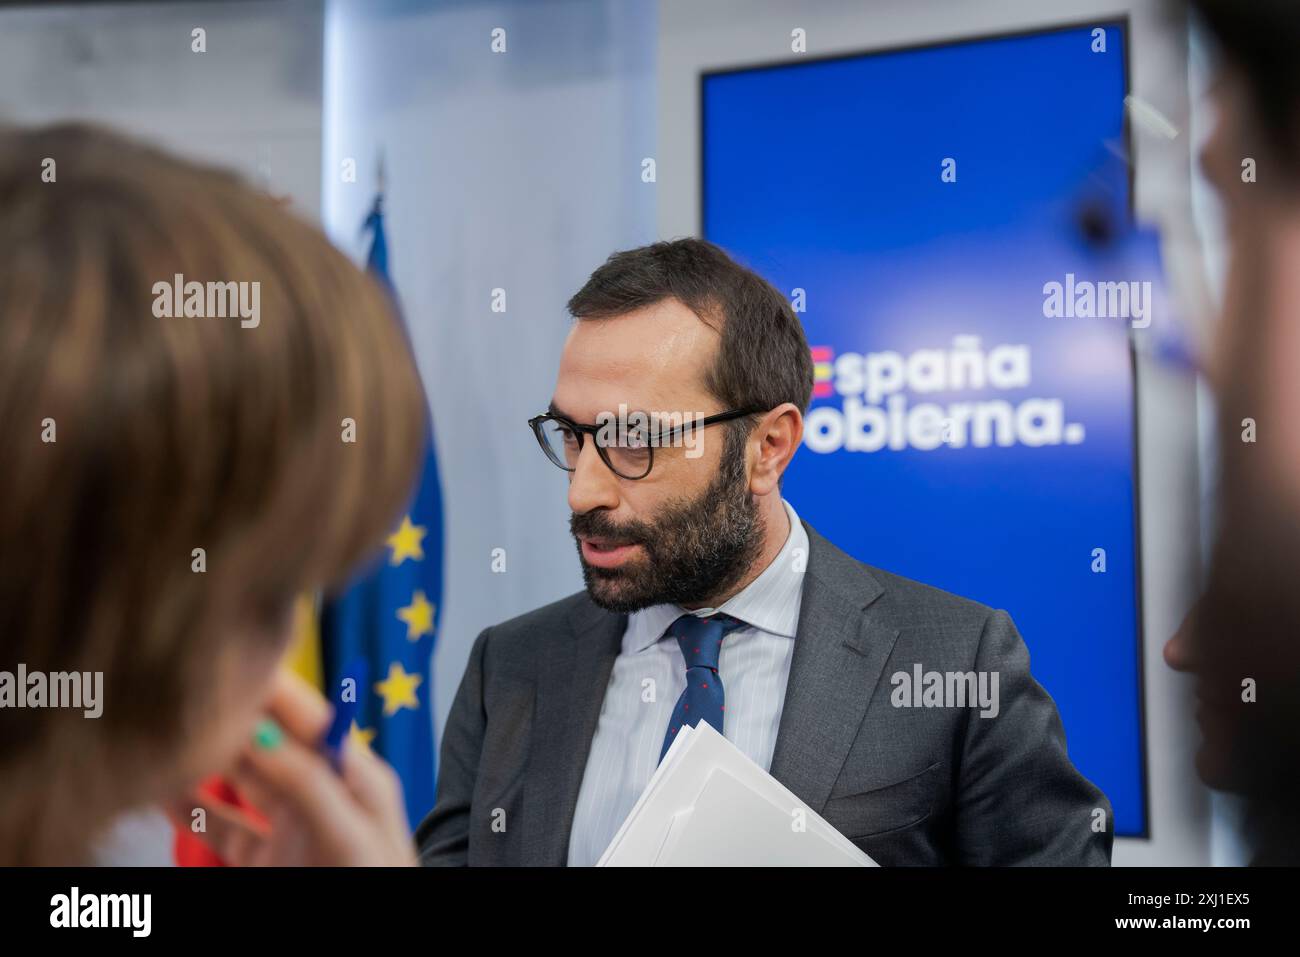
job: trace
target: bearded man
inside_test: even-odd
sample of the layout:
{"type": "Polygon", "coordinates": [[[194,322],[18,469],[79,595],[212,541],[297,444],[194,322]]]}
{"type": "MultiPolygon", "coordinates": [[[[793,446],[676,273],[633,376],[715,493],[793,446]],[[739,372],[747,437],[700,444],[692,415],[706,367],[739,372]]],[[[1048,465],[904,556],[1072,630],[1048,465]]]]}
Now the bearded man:
{"type": "MultiPolygon", "coordinates": [[[[547,459],[568,473],[572,532],[579,550],[586,590],[480,633],[444,730],[436,805],[416,833],[423,863],[433,865],[591,865],[598,861],[681,728],[705,720],[881,865],[1108,865],[1112,843],[1111,808],[1104,795],[1071,765],[1056,705],[1030,674],[1028,653],[1008,614],[862,564],[805,525],[781,494],[781,479],[801,441],[814,378],[808,343],[792,307],[770,284],[704,240],[681,239],[614,254],[568,302],[573,317],[549,409],[529,422],[547,459]],[[998,677],[999,705],[982,716],[978,704],[916,708],[890,694],[890,675],[921,670],[998,677]],[[648,427],[608,428],[616,409],[648,427]]],[[[889,503],[867,501],[860,520],[889,503]]]]}

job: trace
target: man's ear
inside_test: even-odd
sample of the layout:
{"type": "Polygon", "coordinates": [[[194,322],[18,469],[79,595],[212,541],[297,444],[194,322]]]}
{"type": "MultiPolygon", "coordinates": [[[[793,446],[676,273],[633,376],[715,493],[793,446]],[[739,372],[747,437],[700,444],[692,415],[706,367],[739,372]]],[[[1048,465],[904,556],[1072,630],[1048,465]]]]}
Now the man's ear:
{"type": "Polygon", "coordinates": [[[753,452],[753,466],[750,477],[750,491],[756,495],[765,495],[778,488],[781,477],[802,440],[803,416],[798,407],[787,402],[766,413],[752,431],[749,438],[749,445],[753,452]]]}

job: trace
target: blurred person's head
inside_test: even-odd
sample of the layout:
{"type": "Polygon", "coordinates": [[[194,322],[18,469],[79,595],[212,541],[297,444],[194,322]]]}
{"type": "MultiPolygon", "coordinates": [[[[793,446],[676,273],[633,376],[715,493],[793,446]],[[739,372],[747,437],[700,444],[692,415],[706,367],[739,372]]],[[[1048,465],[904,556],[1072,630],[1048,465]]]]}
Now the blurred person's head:
{"type": "Polygon", "coordinates": [[[310,226],[226,173],[191,164],[91,127],[61,126],[31,131],[0,130],[0,491],[0,671],[103,673],[101,715],[90,719],[79,708],[4,708],[0,720],[0,862],[78,862],[98,833],[123,809],[182,795],[201,778],[224,769],[248,740],[290,637],[291,604],[305,590],[336,582],[382,538],[413,486],[424,412],[419,381],[384,293],[310,226]],[[189,315],[159,318],[159,296],[182,277],[185,283],[259,283],[259,321],[189,315]],[[355,422],[355,443],[344,442],[344,419],[355,422]]]}
{"type": "Polygon", "coordinates": [[[567,305],[577,319],[565,343],[551,408],[577,424],[594,425],[623,408],[656,417],[656,423],[688,421],[737,410],[747,414],[689,433],[690,444],[655,446],[650,473],[634,480],[615,473],[600,456],[590,436],[575,456],[568,497],[586,585],[593,600],[610,610],[629,611],[668,601],[686,606],[719,605],[778,551],[787,531],[779,491],[782,475],[802,437],[802,417],[812,397],[812,363],[803,330],[789,302],[765,280],[731,260],[718,246],[699,240],[683,239],[616,253],[597,269],[567,305]]]}
{"type": "Polygon", "coordinates": [[[1206,592],[1193,619],[1165,651],[1170,664],[1198,675],[1199,720],[1205,737],[1196,759],[1200,774],[1211,787],[1243,793],[1250,798],[1250,824],[1263,859],[1300,860],[1300,814],[1295,807],[1300,781],[1300,552],[1300,8],[1291,0],[1193,0],[1191,5],[1216,42],[1222,65],[1211,94],[1217,124],[1202,151],[1201,164],[1222,202],[1230,243],[1222,318],[1208,365],[1219,403],[1220,484],[1217,501],[1217,535],[1206,592]]]}

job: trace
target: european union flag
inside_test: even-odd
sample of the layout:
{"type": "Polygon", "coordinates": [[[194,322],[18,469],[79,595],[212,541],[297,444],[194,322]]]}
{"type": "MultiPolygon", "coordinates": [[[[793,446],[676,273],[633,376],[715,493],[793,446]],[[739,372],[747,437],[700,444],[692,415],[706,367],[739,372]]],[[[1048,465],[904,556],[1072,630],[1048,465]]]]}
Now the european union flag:
{"type": "MultiPolygon", "coordinates": [[[[436,760],[433,729],[431,661],[435,646],[443,576],[443,515],[435,451],[431,431],[426,433],[423,472],[411,505],[387,540],[383,553],[334,600],[325,602],[321,615],[322,660],[327,692],[336,697],[347,668],[359,657],[365,660],[370,693],[358,694],[358,710],[351,734],[367,742],[394,767],[403,783],[406,808],[413,829],[434,804],[436,760]]],[[[367,268],[390,290],[396,312],[397,301],[389,276],[381,191],[365,224],[372,236],[367,268]]]]}

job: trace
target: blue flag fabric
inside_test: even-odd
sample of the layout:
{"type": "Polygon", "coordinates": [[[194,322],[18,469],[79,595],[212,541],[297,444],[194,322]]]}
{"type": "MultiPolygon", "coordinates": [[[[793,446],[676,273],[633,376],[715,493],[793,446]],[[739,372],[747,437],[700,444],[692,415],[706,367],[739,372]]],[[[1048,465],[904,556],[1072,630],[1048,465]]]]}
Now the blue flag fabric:
{"type": "MultiPolygon", "coordinates": [[[[431,667],[442,597],[443,565],[443,511],[432,429],[426,432],[422,475],[410,506],[386,542],[382,553],[334,599],[326,599],[320,616],[322,659],[326,692],[336,701],[344,678],[351,673],[357,658],[366,661],[367,688],[358,688],[358,708],[351,734],[368,742],[401,777],[408,816],[413,829],[434,805],[436,764],[433,724],[431,667]]],[[[388,272],[388,258],[381,193],[364,225],[372,235],[367,268],[389,289],[396,310],[397,301],[388,272]]]]}

